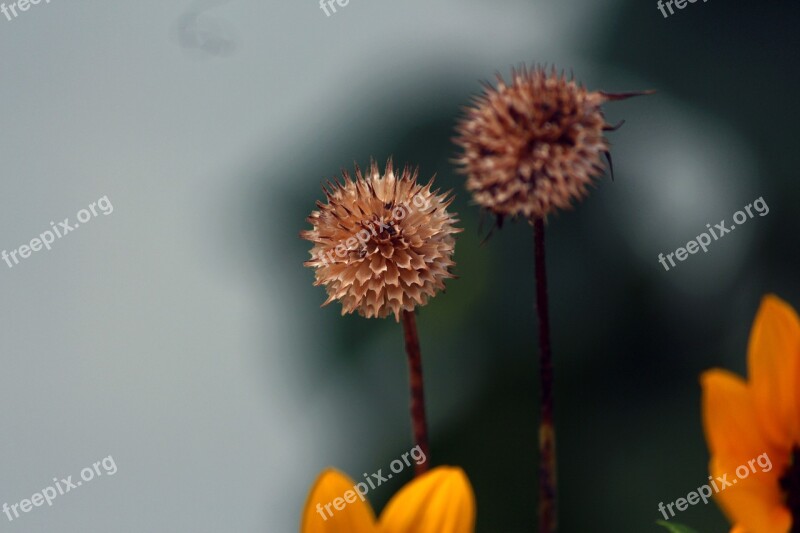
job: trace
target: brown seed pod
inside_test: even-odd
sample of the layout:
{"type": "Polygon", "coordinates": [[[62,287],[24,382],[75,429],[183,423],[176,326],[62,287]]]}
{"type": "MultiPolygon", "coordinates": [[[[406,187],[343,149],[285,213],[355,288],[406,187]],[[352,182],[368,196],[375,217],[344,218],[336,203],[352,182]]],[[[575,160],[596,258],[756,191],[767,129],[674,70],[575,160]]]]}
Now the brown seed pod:
{"type": "Polygon", "coordinates": [[[401,311],[411,311],[418,305],[423,305],[438,291],[444,289],[444,280],[455,277],[451,272],[455,240],[454,235],[462,230],[454,226],[458,221],[456,214],[446,211],[453,199],[449,192],[431,191],[433,180],[424,186],[417,183],[418,170],[411,171],[407,165],[398,177],[390,158],[382,175],[374,160],[365,176],[356,165],[354,180],[347,171],[343,171],[343,182],[328,183],[325,191],[327,203],[316,202],[318,208],[306,219],[314,228],[300,233],[301,237],[312,242],[311,259],[303,264],[315,269],[316,285],[324,285],[329,296],[323,306],[337,300],[342,302],[342,314],[357,312],[365,317],[386,317],[392,312],[398,322],[401,311]]]}
{"type": "Polygon", "coordinates": [[[474,100],[474,106],[465,108],[466,116],[457,124],[455,142],[464,151],[457,160],[461,172],[467,175],[467,189],[471,191],[476,203],[497,215],[500,220],[505,217],[543,218],[558,209],[565,209],[588,194],[587,188],[604,170],[602,155],[608,153],[609,146],[603,132],[614,128],[606,123],[601,107],[603,103],[650,92],[618,94],[588,91],[573,80],[538,67],[531,70],[523,67],[512,71],[512,81],[507,85],[498,73],[496,88],[485,83],[485,92],[474,100]]]}

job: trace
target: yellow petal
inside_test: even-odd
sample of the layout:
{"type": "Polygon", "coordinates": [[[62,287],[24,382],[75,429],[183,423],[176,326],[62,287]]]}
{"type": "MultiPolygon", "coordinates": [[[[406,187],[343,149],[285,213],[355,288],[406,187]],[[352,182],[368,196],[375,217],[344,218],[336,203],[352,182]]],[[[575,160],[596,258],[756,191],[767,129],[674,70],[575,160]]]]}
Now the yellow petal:
{"type": "Polygon", "coordinates": [[[373,511],[369,504],[360,498],[354,488],[356,484],[352,479],[333,469],[327,469],[321,473],[310,492],[303,513],[301,522],[300,533],[379,533],[373,511]]]}
{"type": "Polygon", "coordinates": [[[779,474],[774,470],[764,473],[756,466],[756,472],[743,479],[738,479],[735,473],[737,466],[721,463],[713,458],[709,468],[719,491],[714,497],[732,524],[737,524],[730,533],[788,533],[792,523],[791,513],[784,505],[778,482],[779,474]],[[729,482],[737,481],[733,486],[726,486],[715,479],[726,474],[729,482]]]}
{"type": "Polygon", "coordinates": [[[741,378],[726,370],[715,369],[703,373],[701,377],[703,426],[711,455],[734,465],[734,468],[765,453],[775,462],[785,465],[790,452],[790,447],[782,448],[773,446],[759,428],[757,414],[751,390],[741,378]]]}
{"type": "Polygon", "coordinates": [[[794,443],[800,442],[800,320],[790,305],[775,296],[768,295],[763,300],[751,330],[748,349],[748,377],[760,423],[769,439],[778,446],[789,447],[794,443]]]}
{"type": "Polygon", "coordinates": [[[786,469],[790,459],[790,449],[773,446],[759,428],[756,410],[751,390],[741,378],[725,370],[712,370],[704,373],[701,378],[702,390],[703,424],[712,458],[709,469],[713,479],[707,482],[712,486],[714,482],[720,491],[714,496],[731,523],[737,526],[731,533],[787,533],[791,518],[789,512],[784,506],[779,479],[786,469]],[[742,472],[744,479],[738,479],[736,471],[741,466],[748,469],[748,473],[742,472]],[[727,487],[716,477],[722,477],[736,484],[727,487]]]}
{"type": "Polygon", "coordinates": [[[473,533],[475,525],[475,497],[468,479],[462,469],[454,467],[439,467],[419,477],[407,485],[390,500],[381,516],[380,520],[382,533],[473,533]]]}

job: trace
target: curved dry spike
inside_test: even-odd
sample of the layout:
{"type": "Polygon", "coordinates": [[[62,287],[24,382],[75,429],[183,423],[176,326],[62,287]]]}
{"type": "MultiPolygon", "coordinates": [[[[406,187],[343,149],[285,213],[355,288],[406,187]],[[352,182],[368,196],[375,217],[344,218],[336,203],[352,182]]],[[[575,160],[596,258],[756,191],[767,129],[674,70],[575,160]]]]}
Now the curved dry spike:
{"type": "Polygon", "coordinates": [[[603,127],[603,131],[614,131],[618,130],[621,126],[625,124],[625,119],[621,120],[616,124],[612,126],[613,125],[608,125],[608,124],[603,127]]]}
{"type": "MultiPolygon", "coordinates": [[[[452,204],[455,199],[455,196],[450,196],[450,197],[445,200],[445,201],[441,202],[440,207],[446,209],[452,204]]],[[[452,193],[452,190],[446,192],[443,196],[446,196],[452,193]]]]}
{"type": "Polygon", "coordinates": [[[598,91],[599,94],[603,96],[606,100],[615,101],[627,99],[633,97],[651,95],[655,93],[655,90],[645,90],[643,91],[638,91],[622,93],[610,93],[603,91],[598,91]]]}
{"type": "Polygon", "coordinates": [[[326,187],[324,183],[321,186],[323,192],[328,200],[330,200],[332,196],[332,193],[326,187]]]}
{"type": "MultiPolygon", "coordinates": [[[[494,90],[494,86],[487,80],[480,80],[479,83],[486,91],[492,91],[494,90]]],[[[465,109],[470,109],[467,107],[465,107],[465,109]]]]}
{"type": "Polygon", "coordinates": [[[479,246],[484,246],[493,235],[496,229],[502,229],[503,219],[503,215],[497,215],[493,225],[490,229],[489,233],[483,238],[479,244],[479,246]]]}
{"type": "Polygon", "coordinates": [[[493,225],[488,234],[480,241],[479,246],[484,246],[492,236],[496,228],[496,225],[493,225]]]}
{"type": "Polygon", "coordinates": [[[610,152],[607,149],[604,153],[606,157],[609,164],[609,168],[611,176],[612,182],[614,181],[614,177],[613,164],[610,152]]]}

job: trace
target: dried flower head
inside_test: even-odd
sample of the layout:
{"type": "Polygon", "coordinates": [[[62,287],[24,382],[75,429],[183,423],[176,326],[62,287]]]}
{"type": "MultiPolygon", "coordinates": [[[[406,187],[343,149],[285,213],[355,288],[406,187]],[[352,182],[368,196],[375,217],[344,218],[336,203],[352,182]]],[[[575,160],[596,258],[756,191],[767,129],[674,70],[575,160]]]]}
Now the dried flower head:
{"type": "Polygon", "coordinates": [[[407,166],[398,177],[390,159],[383,176],[374,160],[365,176],[356,165],[355,180],[343,170],[343,182],[328,183],[323,189],[327,198],[326,205],[320,202],[307,220],[314,228],[300,233],[301,237],[314,243],[311,252],[312,259],[303,264],[315,269],[316,285],[324,285],[329,296],[323,306],[337,300],[342,302],[342,314],[357,312],[365,317],[385,317],[392,313],[399,322],[401,311],[411,311],[418,305],[422,305],[439,290],[444,289],[444,280],[454,277],[450,271],[455,242],[454,235],[462,230],[454,226],[458,219],[446,210],[453,200],[450,191],[442,194],[431,190],[433,181],[424,186],[417,183],[418,170],[411,171],[407,166]]]}
{"type": "Polygon", "coordinates": [[[476,202],[498,216],[542,218],[556,210],[570,207],[573,200],[581,200],[587,193],[587,186],[604,171],[602,154],[608,154],[608,142],[602,133],[613,128],[606,123],[600,106],[607,101],[622,99],[644,93],[609,94],[604,92],[589,92],[573,80],[538,67],[531,70],[523,67],[512,71],[512,82],[508,86],[498,73],[496,88],[486,83],[484,94],[474,99],[475,106],[466,108],[466,115],[458,124],[455,142],[464,150],[457,161],[461,166],[460,171],[467,175],[467,188],[471,191],[476,202]]]}

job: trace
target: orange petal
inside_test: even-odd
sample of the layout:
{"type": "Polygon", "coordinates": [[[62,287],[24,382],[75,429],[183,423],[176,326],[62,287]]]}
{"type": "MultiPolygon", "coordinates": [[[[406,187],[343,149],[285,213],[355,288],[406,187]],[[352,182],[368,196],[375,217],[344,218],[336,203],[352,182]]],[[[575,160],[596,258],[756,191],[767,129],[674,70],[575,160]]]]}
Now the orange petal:
{"type": "Polygon", "coordinates": [[[765,435],[760,431],[754,401],[750,390],[744,380],[729,371],[717,369],[704,372],[701,377],[703,426],[711,455],[721,459],[726,463],[732,463],[735,467],[759,456],[765,453],[783,468],[788,460],[789,448],[777,448],[771,445],[765,435]]]}
{"type": "Polygon", "coordinates": [[[381,516],[381,533],[473,533],[475,525],[475,497],[468,479],[462,469],[454,467],[439,467],[419,477],[407,485],[390,500],[381,516]]]}
{"type": "Polygon", "coordinates": [[[737,479],[736,471],[737,465],[722,463],[713,458],[709,467],[718,491],[714,497],[732,524],[736,525],[730,533],[788,533],[791,527],[792,519],[790,511],[784,507],[782,496],[778,483],[779,471],[762,472],[758,465],[755,473],[749,473],[745,479],[737,479]],[[731,486],[726,486],[715,478],[727,475],[727,481],[736,483],[731,486]]]}
{"type": "Polygon", "coordinates": [[[790,305],[775,296],[769,295],[763,299],[752,328],[748,348],[748,369],[750,385],[753,393],[756,410],[761,424],[769,439],[775,444],[782,447],[789,447],[800,441],[800,320],[790,305]]]}
{"type": "Polygon", "coordinates": [[[300,533],[379,533],[372,508],[360,498],[354,488],[356,484],[352,479],[333,469],[327,469],[321,473],[310,492],[303,513],[301,522],[300,533]]]}

